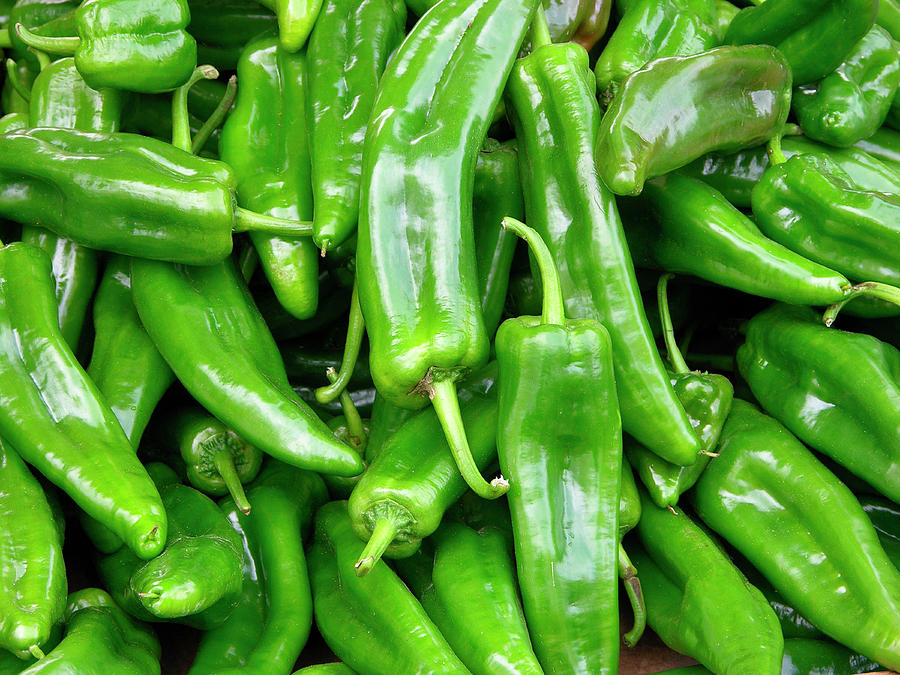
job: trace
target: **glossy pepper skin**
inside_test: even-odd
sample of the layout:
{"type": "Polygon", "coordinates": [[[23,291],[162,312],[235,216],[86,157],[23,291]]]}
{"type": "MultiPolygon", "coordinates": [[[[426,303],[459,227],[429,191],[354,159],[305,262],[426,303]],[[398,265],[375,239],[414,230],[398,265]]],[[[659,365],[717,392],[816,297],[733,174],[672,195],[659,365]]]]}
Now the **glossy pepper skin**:
{"type": "MultiPolygon", "coordinates": [[[[99,132],[113,132],[118,130],[125,98],[122,92],[110,89],[99,91],[88,87],[78,72],[72,59],[60,59],[43,69],[32,84],[30,107],[30,127],[57,127],[99,132]]],[[[39,246],[50,256],[54,275],[61,331],[72,349],[77,350],[82,327],[96,286],[98,274],[98,254],[94,251],[39,227],[25,224],[22,233],[22,241],[39,246]]]]}
{"type": "Polygon", "coordinates": [[[618,664],[618,524],[622,437],[612,362],[612,345],[604,326],[592,319],[566,319],[562,292],[551,253],[533,229],[505,219],[504,224],[527,240],[540,268],[545,297],[541,316],[509,319],[500,325],[495,342],[500,375],[497,447],[501,468],[511,479],[508,501],[513,525],[516,564],[524,608],[537,656],[546,673],[616,673],[618,664]]]}
{"type": "Polygon", "coordinates": [[[700,478],[692,493],[694,507],[702,520],[740,551],[793,606],[830,637],[887,667],[896,668],[900,658],[900,575],[883,550],[872,526],[853,494],[778,422],[742,400],[735,400],[720,438],[717,457],[700,478]]]}
{"type": "MultiPolygon", "coordinates": [[[[272,675],[289,674],[307,640],[313,620],[312,600],[303,541],[309,539],[314,511],[328,500],[325,485],[317,474],[295,468],[277,461],[269,461],[252,484],[248,486],[248,496],[254,508],[249,515],[233,513],[252,546],[249,552],[256,563],[255,571],[263,598],[264,616],[258,636],[247,653],[234,660],[230,654],[214,653],[215,647],[226,634],[238,638],[246,629],[240,613],[241,607],[217,630],[217,637],[205,636],[212,642],[201,649],[206,667],[195,662],[190,674],[213,673],[228,675],[262,673],[272,675]]],[[[245,559],[245,584],[248,564],[245,559]]]]}
{"type": "Polygon", "coordinates": [[[234,264],[230,259],[220,264],[207,267],[188,267],[134,258],[132,262],[132,286],[134,302],[143,325],[181,382],[201,405],[259,449],[285,462],[313,470],[345,476],[357,475],[363,468],[362,462],[352,449],[338,442],[328,428],[290,388],[279,351],[234,264]],[[208,325],[218,326],[215,333],[209,333],[208,325]]]}
{"type": "Polygon", "coordinates": [[[860,189],[854,185],[850,177],[826,157],[799,155],[768,169],[754,189],[751,198],[755,219],[763,233],[774,240],[810,259],[837,270],[855,281],[879,281],[894,285],[900,284],[900,258],[895,255],[900,234],[900,187],[893,194],[860,189]]]}
{"type": "MultiPolygon", "coordinates": [[[[290,54],[280,47],[277,38],[265,36],[247,45],[238,64],[237,76],[240,84],[235,104],[222,129],[220,156],[236,172],[238,204],[256,212],[298,220],[309,220],[313,215],[305,107],[307,95],[306,58],[303,52],[290,54]]],[[[250,236],[259,257],[260,265],[283,307],[299,320],[315,315],[318,299],[318,251],[310,237],[288,237],[253,231],[250,236]]]]}
{"type": "Polygon", "coordinates": [[[377,394],[373,403],[369,429],[369,434],[365,452],[365,459],[370,465],[390,439],[411,417],[415,416],[418,412],[406,408],[402,408],[391,403],[382,396],[377,394]]]}
{"type": "Polygon", "coordinates": [[[597,60],[594,71],[601,100],[606,106],[613,99],[622,82],[632,73],[643,67],[653,59],[668,56],[688,56],[712,49],[720,44],[715,25],[716,11],[714,0],[638,0],[623,16],[597,60]]]}
{"type": "Polygon", "coordinates": [[[3,553],[0,573],[0,647],[15,653],[21,660],[27,657],[30,648],[46,649],[51,636],[52,626],[61,619],[65,608],[67,583],[62,551],[63,538],[54,521],[53,514],[40,485],[13,449],[0,440],[0,520],[3,524],[0,534],[0,540],[3,553]]]}
{"type": "Polygon", "coordinates": [[[855,147],[859,148],[871,154],[895,170],[900,172],[900,131],[896,131],[883,127],[878,130],[870,137],[856,143],[855,147]]]}
{"type": "Polygon", "coordinates": [[[154,0],[149,4],[144,0],[85,0],[74,13],[77,38],[31,37],[20,33],[19,37],[29,45],[46,52],[74,55],[77,68],[89,86],[96,89],[107,87],[145,93],[154,93],[176,88],[187,81],[197,64],[197,42],[185,29],[191,17],[186,0],[154,0]]]}
{"type": "Polygon", "coordinates": [[[141,561],[124,547],[99,561],[100,572],[112,594],[125,610],[137,618],[147,621],[162,621],[171,620],[202,629],[210,628],[223,623],[237,603],[242,583],[242,550],[240,538],[213,501],[198,491],[177,482],[177,477],[166,465],[151,465],[149,469],[159,488],[169,521],[169,528],[164,550],[160,555],[148,561],[141,561]]]}
{"type": "Polygon", "coordinates": [[[894,502],[872,495],[860,495],[859,499],[860,503],[870,520],[886,553],[896,566],[900,560],[900,510],[894,502]]]}
{"type": "Polygon", "coordinates": [[[405,36],[406,6],[401,0],[326,0],[309,40],[307,54],[309,89],[306,98],[310,132],[309,143],[312,162],[312,180],[315,210],[313,239],[317,247],[325,251],[344,242],[356,229],[359,213],[360,183],[363,148],[368,121],[375,99],[380,79],[390,55],[405,36]]]}
{"type": "Polygon", "coordinates": [[[601,120],[586,51],[576,44],[541,45],[532,54],[516,63],[507,85],[506,100],[519,141],[520,167],[527,222],[537,230],[551,251],[560,276],[568,317],[598,320],[606,326],[613,344],[618,399],[625,430],[672,461],[688,464],[694,461],[700,445],[671,387],[645,315],[614,197],[592,169],[594,143],[601,120]]]}
{"type": "Polygon", "coordinates": [[[765,141],[780,131],[790,110],[792,80],[790,66],[778,50],[763,44],[743,47],[719,47],[693,56],[658,58],[627,78],[608,107],[596,136],[596,166],[602,180],[617,195],[640,195],[645,180],[677,169],[709,151],[733,152],[765,141]]]}
{"type": "Polygon", "coordinates": [[[808,137],[834,146],[846,147],[873,134],[885,121],[900,80],[900,53],[889,33],[879,26],[873,26],[862,38],[834,71],[819,81],[798,87],[794,93],[792,105],[801,127],[808,137]]]}
{"type": "Polygon", "coordinates": [[[85,588],[69,595],[64,615],[66,634],[58,646],[34,665],[21,672],[30,675],[61,673],[78,673],[82,675],[101,675],[112,672],[123,675],[158,675],[160,671],[160,645],[151,629],[136,622],[121,609],[107,592],[99,588],[85,588]]]}
{"type": "Polygon", "coordinates": [[[317,626],[329,647],[343,662],[362,675],[378,675],[397,672],[413,675],[431,673],[469,673],[414,596],[392,570],[382,561],[377,562],[368,577],[360,580],[354,573],[353,566],[363,549],[363,544],[354,532],[345,502],[331,502],[318,510],[315,520],[315,537],[308,559],[317,626]]]}
{"type": "Polygon", "coordinates": [[[235,69],[243,49],[250,40],[264,32],[274,32],[277,28],[277,20],[273,13],[254,0],[188,0],[191,18],[186,30],[197,40],[198,63],[209,63],[221,70],[231,70],[235,69]]]}
{"type": "Polygon", "coordinates": [[[122,538],[139,557],[148,558],[160,553],[166,534],[166,517],[158,492],[132,450],[128,440],[94,383],[88,378],[60,333],[49,258],[39,249],[19,242],[0,248],[0,278],[5,279],[0,299],[1,342],[0,356],[0,434],[20,456],[68,494],[89,515],[101,521],[122,538]]]}
{"type": "Polygon", "coordinates": [[[289,53],[295,53],[303,47],[313,28],[322,7],[323,0],[259,0],[260,4],[274,12],[277,19],[279,41],[283,49],[289,53]]]}
{"type": "Polygon", "coordinates": [[[804,85],[822,78],[839,66],[846,56],[873,25],[879,4],[878,0],[779,0],[773,3],[743,9],[732,21],[725,36],[725,42],[732,45],[765,44],[775,46],[785,57],[790,65],[795,86],[804,85]]]}
{"type": "Polygon", "coordinates": [[[21,23],[27,28],[35,31],[42,35],[70,35],[74,28],[74,12],[80,4],[77,0],[17,0],[10,10],[7,25],[11,46],[18,62],[21,55],[30,66],[37,67],[37,61],[33,54],[27,52],[27,46],[17,36],[14,28],[17,23],[21,23]]]}
{"type": "Polygon", "coordinates": [[[900,395],[900,351],[871,336],[824,327],[819,316],[812,309],[778,304],[753,317],[747,325],[746,341],[737,351],[738,368],[759,402],[771,414],[807,444],[830,457],[892,499],[900,499],[896,433],[900,395]]]}
{"type": "Polygon", "coordinates": [[[364,147],[357,261],[360,299],[370,341],[370,366],[377,390],[400,407],[420,408],[427,404],[427,397],[413,393],[429,382],[455,381],[461,373],[485,364],[489,355],[489,342],[481,315],[472,220],[472,185],[477,154],[536,3],[526,0],[452,0],[439,4],[416,25],[386,68],[371,116],[364,147]],[[414,264],[396,265],[398,252],[414,264]]]}
{"type": "Polygon", "coordinates": [[[447,521],[431,537],[433,554],[421,550],[415,555],[396,564],[400,575],[463,663],[474,675],[511,674],[516,673],[538,675],[543,673],[532,648],[517,588],[514,563],[506,533],[490,526],[475,530],[459,522],[447,521]],[[491,597],[491,603],[484,603],[484,597],[491,597]]]}
{"type": "Polygon", "coordinates": [[[136,451],[144,431],[157,404],[174,380],[174,374],[153,343],[142,324],[133,303],[131,287],[131,261],[128,257],[112,255],[107,258],[106,266],[93,301],[94,342],[87,373],[95,383],[121,425],[132,446],[136,451]]]}
{"type": "Polygon", "coordinates": [[[755,295],[798,304],[820,305],[838,302],[850,287],[850,283],[841,273],[811,260],[764,235],[752,220],[731,204],[713,187],[698,179],[675,172],[646,182],[641,196],[622,206],[629,246],[639,265],[693,275],[711,282],[755,295]]]}
{"type": "Polygon", "coordinates": [[[659,281],[658,302],[669,359],[672,369],[672,384],[689,417],[702,446],[699,458],[690,467],[671,464],[636,443],[627,445],[628,458],[640,476],[652,501],[660,508],[676,505],[681,494],[693,486],[709,462],[730,409],[734,391],[731,382],[722,375],[701,372],[690,369],[683,358],[675,340],[669,313],[666,286],[669,275],[664,275],[659,281]]]}
{"type": "Polygon", "coordinates": [[[723,675],[750,673],[780,675],[784,642],[778,620],[762,593],[751,585],[725,554],[720,545],[685,513],[657,506],[642,492],[642,515],[636,529],[643,547],[630,552],[641,577],[650,625],[669,647],[693,657],[716,673],[723,675]]]}
{"type": "MultiPolygon", "coordinates": [[[[440,524],[444,512],[466,492],[466,483],[454,468],[455,464],[437,415],[433,410],[424,410],[410,418],[387,440],[354,489],[349,500],[349,513],[354,530],[361,539],[369,542],[362,568],[363,573],[384,553],[390,557],[407,557],[417,550],[423,538],[433,533],[440,524]]],[[[462,416],[475,462],[480,469],[485,469],[496,457],[497,401],[497,365],[493,362],[475,372],[460,385],[458,392],[462,416]]]]}

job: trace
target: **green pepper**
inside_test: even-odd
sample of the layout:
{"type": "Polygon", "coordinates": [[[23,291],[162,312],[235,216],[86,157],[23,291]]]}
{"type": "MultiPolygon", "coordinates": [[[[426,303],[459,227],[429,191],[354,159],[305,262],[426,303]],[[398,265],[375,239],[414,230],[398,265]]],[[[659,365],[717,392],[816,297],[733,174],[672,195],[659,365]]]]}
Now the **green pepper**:
{"type": "Polygon", "coordinates": [[[365,455],[366,462],[371,464],[392,437],[411,417],[415,416],[418,412],[409,409],[396,406],[380,395],[376,394],[372,409],[365,455]]]}
{"type": "Polygon", "coordinates": [[[299,51],[304,45],[310,33],[313,29],[322,8],[323,0],[259,0],[260,4],[274,12],[277,19],[279,43],[286,52],[291,53],[299,51]]]}
{"type": "Polygon", "coordinates": [[[294,672],[294,675],[356,675],[355,671],[351,669],[343,663],[329,663],[327,664],[319,664],[306,667],[294,672]]]}
{"type": "Polygon", "coordinates": [[[160,552],[166,536],[166,518],[159,494],[131,448],[125,434],[94,383],[87,376],[60,334],[50,261],[42,251],[28,244],[14,243],[0,249],[0,276],[4,281],[0,295],[0,389],[3,393],[3,404],[0,408],[0,434],[24,459],[70,496],[86,513],[116,532],[139,557],[149,558],[160,552]]]}
{"type": "Polygon", "coordinates": [[[279,351],[234,264],[230,259],[220,264],[207,267],[190,267],[136,259],[132,260],[132,286],[134,302],[142,322],[153,341],[181,382],[201,405],[259,449],[287,463],[314,470],[346,476],[357,475],[364,466],[354,451],[336,440],[330,430],[290,388],[279,351]],[[213,334],[208,331],[210,324],[218,328],[213,334]]]}
{"type": "Polygon", "coordinates": [[[731,405],[733,397],[733,387],[727,378],[721,375],[693,371],[687,365],[676,343],[669,313],[666,285],[671,275],[663,275],[659,281],[658,303],[665,342],[670,363],[674,372],[672,378],[673,386],[688,415],[702,445],[700,456],[691,466],[674,465],[660,458],[654,453],[636,443],[626,445],[628,457],[637,470],[653,502],[660,508],[676,505],[681,494],[693,486],[709,462],[731,405]]]}
{"type": "Polygon", "coordinates": [[[842,300],[851,284],[842,274],[810,260],[763,235],[753,221],[732,205],[713,187],[700,180],[674,172],[647,182],[640,197],[621,206],[630,248],[639,265],[692,275],[746,293],[793,303],[815,305],[828,304],[842,300]]]}
{"type": "Polygon", "coordinates": [[[309,233],[309,226],[248,211],[234,205],[235,176],[225,163],[196,157],[159,140],[123,133],[104,134],[45,128],[0,135],[0,215],[22,222],[40,222],[42,226],[86,246],[151,259],[162,259],[197,265],[209,265],[224,259],[232,250],[231,229],[260,229],[295,234],[309,233]]]}
{"type": "Polygon", "coordinates": [[[25,129],[29,128],[29,116],[25,113],[9,113],[0,117],[0,133],[4,134],[13,131],[25,129]]]}
{"type": "Polygon", "coordinates": [[[74,12],[80,4],[77,0],[17,0],[9,12],[9,20],[7,26],[11,46],[18,59],[21,54],[30,67],[37,66],[35,55],[27,51],[27,45],[22,42],[16,34],[14,28],[18,22],[41,35],[69,35],[74,28],[74,12]]]}
{"type": "Polygon", "coordinates": [[[550,251],[533,229],[506,217],[503,225],[525,239],[540,268],[544,297],[542,316],[510,318],[499,327],[495,343],[500,371],[497,447],[501,468],[511,479],[508,497],[513,525],[519,586],[536,653],[545,671],[564,673],[617,673],[619,642],[618,617],[618,520],[622,438],[609,333],[594,319],[566,319],[562,291],[550,251]]]}
{"type": "Polygon", "coordinates": [[[775,46],[785,56],[793,74],[794,85],[804,85],[824,77],[836,69],[873,24],[878,10],[880,0],[777,0],[766,4],[745,8],[733,19],[725,36],[725,42],[732,45],[766,44],[775,46]]]}
{"type": "Polygon", "coordinates": [[[826,639],[825,635],[814,626],[794,607],[784,599],[783,595],[771,585],[768,580],[764,577],[737,552],[729,551],[733,561],[747,577],[749,582],[762,592],[779,621],[784,639],[793,638],[826,639]]]}
{"type": "Polygon", "coordinates": [[[872,495],[859,496],[860,503],[875,529],[883,548],[896,567],[900,562],[900,510],[895,503],[872,495]]]}
{"type": "Polygon", "coordinates": [[[277,27],[277,20],[272,12],[264,8],[254,0],[188,0],[191,18],[186,30],[198,41],[198,63],[210,63],[219,69],[234,70],[241,54],[248,41],[261,33],[274,31],[277,27]]]}
{"type": "Polygon", "coordinates": [[[611,0],[593,0],[588,3],[588,8],[571,39],[582,46],[589,52],[594,46],[605,34],[609,23],[610,15],[613,4],[611,0]]]}
{"type": "Polygon", "coordinates": [[[765,409],[811,447],[827,455],[893,500],[900,499],[896,430],[900,420],[900,353],[897,349],[871,336],[826,328],[812,309],[778,304],[753,317],[746,326],[746,342],[738,349],[737,362],[741,374],[765,409]]]}
{"type": "Polygon", "coordinates": [[[725,554],[720,545],[682,511],[656,506],[646,494],[642,492],[642,515],[636,529],[642,545],[630,552],[641,577],[646,601],[649,624],[669,647],[695,658],[714,672],[724,675],[747,673],[776,675],[780,674],[784,644],[778,620],[762,593],[751,585],[725,554]]]}
{"type": "Polygon", "coordinates": [[[391,53],[405,36],[406,8],[401,0],[327,0],[309,40],[308,55],[309,92],[306,98],[310,131],[309,142],[311,156],[315,210],[313,241],[325,252],[344,242],[356,229],[359,213],[360,179],[365,133],[381,77],[391,53]]]}
{"type": "Polygon", "coordinates": [[[434,547],[432,555],[420,550],[416,555],[398,562],[399,573],[460,659],[474,675],[508,674],[537,675],[544,673],[533,651],[517,590],[514,561],[506,537],[500,530],[490,527],[474,530],[461,523],[449,521],[443,524],[431,537],[434,547]]]}
{"type": "Polygon", "coordinates": [[[384,562],[376,563],[367,578],[361,580],[353,572],[353,565],[362,552],[363,544],[356,535],[348,514],[346,502],[332,502],[319,509],[316,515],[315,539],[308,558],[317,627],[332,651],[355,671],[363,675],[397,672],[412,675],[430,673],[469,673],[416,599],[403,583],[384,562]]]}
{"type": "Polygon", "coordinates": [[[740,47],[720,47],[692,56],[657,59],[628,77],[622,84],[604,115],[597,137],[595,158],[600,178],[617,195],[639,195],[646,179],[668,173],[713,150],[731,152],[760,143],[780,132],[790,110],[791,92],[791,69],[779,50],[763,45],[740,47]]]}
{"type": "Polygon", "coordinates": [[[184,30],[191,18],[187,0],[153,0],[149,7],[146,0],[85,0],[75,12],[75,27],[79,37],[46,37],[33,34],[24,26],[16,25],[16,31],[20,39],[28,45],[51,54],[74,55],[78,70],[89,86],[96,89],[108,87],[146,93],[154,93],[179,87],[189,79],[197,63],[196,41],[184,30]]]}
{"type": "Polygon", "coordinates": [[[223,624],[237,603],[242,584],[242,550],[240,538],[213,501],[198,491],[178,483],[174,472],[166,466],[150,464],[149,469],[159,489],[169,522],[169,527],[164,550],[155,558],[144,562],[124,547],[99,561],[100,572],[113,596],[129,614],[145,621],[175,621],[199,628],[206,629],[223,624]]]}
{"type": "Polygon", "coordinates": [[[4,513],[2,535],[5,542],[0,575],[0,588],[4,589],[0,602],[0,648],[15,652],[18,659],[24,659],[30,653],[39,658],[50,641],[52,627],[62,618],[66,600],[66,572],[62,555],[62,536],[54,521],[53,514],[42,489],[16,452],[0,440],[0,513],[4,513]]]}
{"type": "Polygon", "coordinates": [[[496,479],[489,485],[478,472],[467,445],[456,402],[455,381],[465,372],[487,363],[490,343],[481,314],[472,220],[472,186],[477,154],[534,10],[535,0],[449,0],[438,4],[419,21],[393,56],[382,77],[378,98],[372,111],[363,154],[362,185],[357,256],[359,297],[370,341],[370,366],[377,390],[400,407],[421,408],[431,399],[440,417],[459,468],[469,486],[485,498],[495,498],[507,490],[506,480],[496,479]],[[412,262],[398,266],[397,256],[412,262]]]}
{"type": "MultiPolygon", "coordinates": [[[[233,168],[237,179],[237,203],[253,211],[295,220],[309,220],[312,216],[312,202],[305,108],[307,95],[306,60],[304,53],[288,54],[274,37],[262,37],[247,45],[238,64],[239,89],[236,103],[223,128],[220,149],[220,157],[233,168]]],[[[287,237],[252,231],[250,237],[259,256],[260,264],[281,304],[295,317],[304,319],[315,315],[318,299],[318,251],[310,237],[287,237]]]]}
{"type": "Polygon", "coordinates": [[[896,131],[883,127],[878,130],[870,137],[854,144],[857,148],[862,149],[885,163],[896,171],[900,171],[900,131],[896,131]]]}
{"type": "Polygon", "coordinates": [[[527,221],[536,229],[552,251],[562,282],[567,314],[572,317],[598,320],[606,326],[613,344],[618,398],[625,430],[671,461],[686,464],[695,461],[700,445],[671,387],[645,315],[615,200],[593,170],[594,146],[600,124],[600,113],[586,51],[576,44],[550,45],[542,42],[531,55],[517,62],[507,85],[506,99],[519,143],[520,165],[527,221]]]}
{"type": "Polygon", "coordinates": [[[231,525],[246,533],[244,584],[248,581],[248,554],[253,562],[252,574],[257,577],[258,593],[243,598],[235,611],[223,625],[204,635],[191,674],[216,673],[221,675],[241,673],[289,673],[307,640],[312,623],[312,605],[303,540],[309,535],[314,511],[327,500],[325,486],[316,474],[300,470],[276,461],[269,461],[248,489],[248,495],[253,504],[253,512],[248,515],[230,510],[231,525]],[[235,654],[230,649],[224,653],[217,649],[226,640],[242,640],[246,630],[242,604],[249,603],[250,615],[256,615],[258,598],[261,593],[263,608],[262,624],[255,638],[241,653],[235,654]]]}
{"type": "MultiPolygon", "coordinates": [[[[369,541],[357,565],[357,573],[364,576],[383,554],[393,557],[407,557],[417,550],[422,539],[436,530],[445,511],[466,492],[466,483],[455,469],[455,461],[435,410],[424,410],[410,418],[387,440],[354,489],[349,499],[349,511],[354,530],[361,539],[369,541]]],[[[497,404],[495,383],[497,375],[496,363],[492,362],[474,373],[460,385],[458,392],[463,422],[467,431],[475,463],[481,470],[490,465],[496,456],[497,404]]]]}
{"type": "MultiPolygon", "coordinates": [[[[691,493],[698,516],[749,560],[793,606],[826,634],[854,650],[895,670],[900,662],[900,574],[885,554],[870,522],[852,493],[807,450],[786,428],[748,403],[736,399],[720,438],[718,458],[711,462],[691,493]]],[[[845,375],[855,374],[857,366],[844,370],[845,375]]],[[[789,345],[791,338],[784,336],[778,342],[789,345]]]]}
{"type": "Polygon", "coordinates": [[[801,127],[807,136],[834,146],[845,147],[872,135],[886,119],[900,81],[900,53],[889,33],[879,26],[873,26],[859,41],[836,69],[819,81],[798,87],[794,92],[792,106],[801,127]]]}
{"type": "Polygon", "coordinates": [[[689,56],[717,47],[720,43],[715,24],[716,10],[713,0],[638,0],[622,18],[601,53],[594,67],[600,97],[604,105],[608,105],[627,76],[640,69],[653,59],[670,56],[689,56]]]}
{"type": "Polygon", "coordinates": [[[31,667],[23,671],[21,675],[33,675],[57,673],[77,673],[81,675],[102,675],[112,672],[123,675],[154,675],[160,672],[160,645],[151,629],[136,622],[123,611],[106,591],[98,588],[84,588],[69,595],[64,616],[66,627],[65,637],[55,649],[31,667]]]}

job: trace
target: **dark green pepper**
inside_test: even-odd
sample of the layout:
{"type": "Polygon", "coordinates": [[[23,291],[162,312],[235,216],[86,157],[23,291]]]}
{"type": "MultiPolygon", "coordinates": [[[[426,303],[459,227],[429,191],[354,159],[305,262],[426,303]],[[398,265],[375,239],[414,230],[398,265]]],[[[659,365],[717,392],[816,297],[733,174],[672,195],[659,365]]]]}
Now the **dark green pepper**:
{"type": "Polygon", "coordinates": [[[809,137],[834,146],[846,147],[872,135],[886,119],[900,81],[900,56],[897,45],[888,32],[878,26],[873,26],[862,38],[834,71],[819,81],[798,87],[794,92],[792,106],[803,132],[809,137]]]}
{"type": "Polygon", "coordinates": [[[713,150],[731,152],[760,143],[780,132],[790,110],[791,92],[791,69],[779,50],[763,45],[741,47],[720,47],[692,56],[657,59],[625,80],[604,115],[596,140],[595,158],[600,177],[613,192],[619,195],[633,195],[641,192],[645,180],[674,170],[713,150]]]}
{"type": "Polygon", "coordinates": [[[818,80],[835,70],[858,42],[874,24],[880,0],[777,0],[766,4],[745,8],[733,19],[725,36],[725,42],[733,45],[763,44],[774,45],[786,58],[792,71],[794,85],[799,86],[818,80]]]}
{"type": "Polygon", "coordinates": [[[154,0],[149,7],[145,0],[85,0],[75,12],[75,27],[79,37],[44,37],[33,34],[25,27],[15,26],[19,38],[28,45],[51,54],[74,55],[77,68],[89,86],[95,88],[108,87],[146,93],[154,93],[179,87],[189,79],[197,63],[196,41],[185,30],[190,18],[190,12],[186,0],[154,0]]]}
{"type": "Polygon", "coordinates": [[[495,342],[500,373],[497,449],[502,471],[511,478],[508,499],[513,525],[519,585],[535,651],[545,671],[563,673],[616,674],[619,648],[618,609],[619,488],[621,477],[621,423],[617,401],[610,338],[603,325],[592,319],[566,319],[559,278],[550,252],[535,231],[511,219],[504,219],[504,226],[526,239],[541,271],[544,300],[541,316],[509,319],[500,326],[495,342]]]}
{"type": "Polygon", "coordinates": [[[277,27],[277,20],[272,12],[264,8],[254,0],[188,0],[191,18],[186,30],[198,41],[198,62],[211,64],[220,69],[234,70],[245,46],[250,40],[264,32],[273,32],[277,27]]]}
{"type": "MultiPolygon", "coordinates": [[[[853,494],[806,449],[788,430],[750,404],[736,399],[719,441],[719,456],[710,464],[691,493],[698,516],[748,559],[794,607],[825,633],[850,648],[895,670],[900,662],[900,574],[885,554],[870,522],[853,494]]],[[[850,376],[856,369],[855,365],[844,373],[850,376]]],[[[779,343],[789,343],[786,336],[779,343]]]]}

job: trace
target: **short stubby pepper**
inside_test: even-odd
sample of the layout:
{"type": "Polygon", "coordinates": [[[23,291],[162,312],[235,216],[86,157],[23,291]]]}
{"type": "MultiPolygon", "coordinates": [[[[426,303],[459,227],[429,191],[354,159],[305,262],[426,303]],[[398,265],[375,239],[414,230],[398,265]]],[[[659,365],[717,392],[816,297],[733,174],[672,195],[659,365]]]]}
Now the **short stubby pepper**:
{"type": "Polygon", "coordinates": [[[873,26],[833,72],[816,82],[798,87],[794,92],[792,106],[803,132],[810,138],[835,146],[846,147],[872,135],[884,122],[889,112],[900,82],[900,51],[889,33],[879,26],[873,26]]]}
{"type": "Polygon", "coordinates": [[[753,317],[746,326],[746,341],[737,351],[737,364],[741,374],[764,409],[817,451],[827,455],[893,500],[900,500],[900,446],[896,433],[900,420],[900,351],[872,336],[829,328],[822,325],[821,316],[809,308],[778,304],[753,317]]]}
{"type": "Polygon", "coordinates": [[[53,54],[74,55],[77,68],[89,86],[96,89],[108,87],[146,93],[153,93],[173,89],[185,83],[190,77],[197,63],[196,40],[185,30],[191,17],[187,0],[153,0],[151,8],[144,0],[85,0],[75,12],[75,25],[78,37],[44,37],[31,34],[27,28],[16,26],[19,37],[30,46],[53,54]]]}
{"type": "Polygon", "coordinates": [[[510,478],[509,502],[512,519],[519,582],[525,613],[539,661],[547,673],[616,674],[619,648],[618,611],[619,486],[621,478],[622,431],[613,372],[611,341],[605,328],[594,319],[566,319],[559,278],[550,251],[534,230],[512,219],[504,219],[505,226],[526,239],[540,267],[544,298],[542,316],[507,319],[497,332],[496,345],[500,375],[497,447],[501,468],[510,478]]]}
{"type": "Polygon", "coordinates": [[[734,45],[761,44],[774,45],[785,56],[793,73],[794,84],[798,86],[819,80],[836,69],[874,23],[880,0],[777,0],[744,9],[733,19],[725,36],[725,43],[734,45]]]}
{"type": "Polygon", "coordinates": [[[841,168],[828,158],[802,154],[769,168],[752,191],[751,200],[756,223],[765,235],[805,257],[842,273],[854,281],[876,281],[900,286],[900,182],[893,193],[859,189],[841,168]]]}
{"type": "Polygon", "coordinates": [[[596,163],[600,176],[609,188],[618,195],[640,194],[645,180],[674,170],[713,150],[732,152],[761,143],[781,131],[790,110],[792,77],[789,64],[777,49],[764,45],[720,47],[693,56],[663,58],[652,61],[624,81],[603,117],[597,137],[596,163]]]}
{"type": "Polygon", "coordinates": [[[748,559],[792,605],[827,635],[854,650],[895,670],[900,666],[900,574],[887,557],[868,518],[851,491],[812,455],[787,429],[749,403],[736,398],[721,435],[717,458],[711,462],[691,493],[693,505],[700,518],[748,559]]]}

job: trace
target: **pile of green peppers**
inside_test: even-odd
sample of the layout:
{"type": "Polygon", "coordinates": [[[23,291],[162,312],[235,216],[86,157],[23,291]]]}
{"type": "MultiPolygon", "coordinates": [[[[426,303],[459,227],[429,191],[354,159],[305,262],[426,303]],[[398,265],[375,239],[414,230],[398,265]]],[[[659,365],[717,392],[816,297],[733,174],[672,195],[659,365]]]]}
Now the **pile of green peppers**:
{"type": "Polygon", "coordinates": [[[900,671],[900,4],[894,0],[101,0],[0,0],[0,580],[0,674],[395,674],[434,673],[602,675],[660,672],[729,675],[828,675],[900,671]],[[665,662],[645,665],[646,631],[668,646],[665,662]]]}

